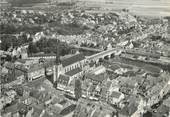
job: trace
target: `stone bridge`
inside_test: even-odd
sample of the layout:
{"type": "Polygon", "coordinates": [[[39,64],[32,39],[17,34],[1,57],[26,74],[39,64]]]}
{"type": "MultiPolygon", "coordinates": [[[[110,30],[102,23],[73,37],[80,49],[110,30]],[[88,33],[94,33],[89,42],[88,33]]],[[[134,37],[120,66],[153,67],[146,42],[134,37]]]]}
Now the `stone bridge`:
{"type": "Polygon", "coordinates": [[[93,55],[91,56],[86,57],[87,60],[90,61],[99,62],[100,58],[101,60],[104,59],[108,59],[114,57],[116,55],[122,54],[120,53],[124,50],[123,49],[117,48],[114,48],[104,51],[101,52],[93,55]]]}

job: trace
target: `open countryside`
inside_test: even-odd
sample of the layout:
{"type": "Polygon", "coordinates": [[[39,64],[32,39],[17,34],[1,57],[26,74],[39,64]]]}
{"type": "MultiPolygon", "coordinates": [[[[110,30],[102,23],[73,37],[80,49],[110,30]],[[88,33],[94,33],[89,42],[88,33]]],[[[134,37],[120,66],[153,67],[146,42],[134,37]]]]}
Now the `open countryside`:
{"type": "Polygon", "coordinates": [[[107,8],[111,8],[111,9],[116,10],[125,9],[123,8],[129,9],[130,12],[137,15],[148,16],[169,16],[170,14],[170,0],[104,0],[106,1],[102,0],[98,1],[99,0],[79,0],[82,1],[89,1],[88,5],[90,5],[91,3],[92,6],[97,5],[101,5],[101,7],[107,8]],[[105,2],[105,4],[102,3],[105,2]]]}

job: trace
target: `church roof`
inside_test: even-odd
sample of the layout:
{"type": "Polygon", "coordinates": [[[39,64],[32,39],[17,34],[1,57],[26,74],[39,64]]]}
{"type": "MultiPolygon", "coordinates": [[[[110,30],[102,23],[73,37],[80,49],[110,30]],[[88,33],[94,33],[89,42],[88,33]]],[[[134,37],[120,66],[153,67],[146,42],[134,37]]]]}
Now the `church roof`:
{"type": "Polygon", "coordinates": [[[84,58],[85,60],[85,56],[82,54],[77,54],[73,56],[63,60],[61,62],[64,68],[65,67],[75,63],[83,60],[84,58]]]}
{"type": "Polygon", "coordinates": [[[82,70],[82,69],[78,67],[79,68],[76,68],[70,71],[65,73],[65,74],[69,76],[73,76],[83,71],[82,70]]]}
{"type": "Polygon", "coordinates": [[[58,81],[61,82],[65,82],[67,85],[70,79],[69,76],[63,75],[61,74],[59,77],[58,81]]]}

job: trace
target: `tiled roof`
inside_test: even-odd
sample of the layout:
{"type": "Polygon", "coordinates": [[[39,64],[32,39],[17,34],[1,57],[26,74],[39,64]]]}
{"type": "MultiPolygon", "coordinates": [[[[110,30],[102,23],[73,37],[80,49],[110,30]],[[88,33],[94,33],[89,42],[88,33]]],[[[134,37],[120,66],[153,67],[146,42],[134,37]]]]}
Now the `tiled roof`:
{"type": "Polygon", "coordinates": [[[168,107],[170,108],[170,97],[164,101],[163,104],[168,107]]]}
{"type": "Polygon", "coordinates": [[[110,87],[112,83],[111,81],[108,81],[106,85],[107,88],[111,88],[110,87]]]}
{"type": "Polygon", "coordinates": [[[55,63],[53,60],[49,61],[46,60],[46,62],[44,64],[46,68],[54,66],[54,62],[55,63]]]}
{"type": "Polygon", "coordinates": [[[10,106],[9,106],[6,108],[5,109],[4,113],[11,113],[9,112],[14,113],[16,113],[18,110],[18,104],[16,104],[18,103],[14,104],[10,106]]]}
{"type": "Polygon", "coordinates": [[[91,67],[92,67],[96,64],[94,62],[90,62],[89,65],[91,67]]]}
{"type": "Polygon", "coordinates": [[[25,104],[21,103],[16,103],[14,104],[9,106],[5,108],[4,113],[9,113],[9,112],[13,113],[17,113],[19,110],[23,109],[27,110],[25,109],[27,108],[25,104]]]}
{"type": "Polygon", "coordinates": [[[24,65],[15,65],[15,68],[21,71],[26,72],[27,70],[24,65]]]}
{"type": "Polygon", "coordinates": [[[109,77],[110,80],[112,80],[118,77],[119,75],[115,73],[112,73],[109,77]]]}
{"type": "Polygon", "coordinates": [[[128,116],[130,116],[135,112],[137,111],[137,104],[135,103],[131,103],[133,104],[129,104],[129,105],[124,107],[121,111],[120,114],[128,116]]]}
{"type": "Polygon", "coordinates": [[[107,90],[109,90],[105,87],[103,87],[101,91],[101,95],[102,97],[106,97],[107,95],[107,90]]]}
{"type": "Polygon", "coordinates": [[[28,70],[28,72],[33,72],[41,69],[45,67],[44,66],[43,64],[33,64],[33,66],[32,64],[28,70]]]}
{"type": "Polygon", "coordinates": [[[64,81],[68,83],[70,79],[68,76],[64,75],[60,75],[58,80],[59,82],[64,81]]]}
{"type": "Polygon", "coordinates": [[[97,110],[93,113],[92,117],[97,117],[102,113],[98,110],[97,110]]]}
{"type": "Polygon", "coordinates": [[[82,69],[78,67],[79,68],[77,68],[65,73],[65,74],[69,76],[73,76],[77,74],[78,73],[82,72],[82,69]]]}
{"type": "Polygon", "coordinates": [[[34,91],[32,97],[34,97],[34,98],[39,100],[39,101],[43,102],[47,101],[51,99],[50,95],[46,92],[42,92],[34,91]]]}
{"type": "Polygon", "coordinates": [[[118,92],[113,91],[111,95],[111,97],[118,98],[119,98],[121,94],[122,93],[118,92]]]}
{"type": "Polygon", "coordinates": [[[33,106],[34,110],[33,115],[32,113],[32,117],[39,117],[43,110],[43,109],[36,107],[38,106],[33,106]]]}
{"type": "Polygon", "coordinates": [[[8,69],[14,69],[15,67],[14,63],[8,62],[7,62],[3,65],[8,69]]]}
{"type": "Polygon", "coordinates": [[[112,69],[114,72],[115,70],[120,68],[120,66],[116,64],[113,65],[109,68],[112,69]]]}
{"type": "Polygon", "coordinates": [[[18,62],[24,64],[25,64],[27,60],[25,59],[19,59],[15,62],[18,62]]]}
{"type": "Polygon", "coordinates": [[[15,70],[15,76],[18,77],[25,74],[23,73],[25,72],[23,72],[19,70],[15,70]]]}
{"type": "Polygon", "coordinates": [[[83,90],[87,90],[87,89],[89,85],[88,86],[89,82],[84,81],[82,84],[82,88],[83,90]]]}
{"type": "Polygon", "coordinates": [[[153,87],[148,90],[147,91],[147,97],[152,97],[154,95],[158,95],[158,94],[163,87],[164,86],[160,83],[157,84],[153,86],[153,87]]]}
{"type": "Polygon", "coordinates": [[[85,56],[82,54],[77,54],[75,55],[70,57],[63,60],[61,60],[61,62],[63,66],[64,67],[68,66],[72,64],[83,60],[84,58],[85,60],[85,56]]]}
{"type": "Polygon", "coordinates": [[[0,76],[2,80],[1,79],[1,83],[6,84],[6,83],[10,83],[18,79],[15,78],[17,77],[13,77],[14,75],[14,73],[8,73],[7,75],[1,76],[0,76]]]}
{"type": "Polygon", "coordinates": [[[88,91],[91,92],[93,92],[95,90],[96,86],[92,85],[90,86],[88,91]]]}
{"type": "Polygon", "coordinates": [[[107,79],[107,74],[103,73],[103,74],[96,75],[92,74],[87,74],[86,76],[87,78],[92,80],[95,81],[101,82],[106,79],[107,79]]]}
{"type": "Polygon", "coordinates": [[[80,117],[87,117],[87,113],[80,111],[80,117]]]}

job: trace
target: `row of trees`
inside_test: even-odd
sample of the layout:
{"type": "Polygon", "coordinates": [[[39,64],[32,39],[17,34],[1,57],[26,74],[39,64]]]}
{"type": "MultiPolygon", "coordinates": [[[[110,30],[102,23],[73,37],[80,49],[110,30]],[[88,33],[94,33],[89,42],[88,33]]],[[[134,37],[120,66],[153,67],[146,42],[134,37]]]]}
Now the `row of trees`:
{"type": "Polygon", "coordinates": [[[59,51],[61,56],[63,56],[70,53],[71,51],[71,49],[67,44],[59,42],[58,40],[52,39],[48,39],[44,38],[39,41],[35,43],[30,43],[28,49],[28,54],[34,54],[40,52],[44,52],[46,54],[52,53],[56,53],[57,52],[56,48],[58,44],[60,47],[60,51],[59,51]]]}
{"type": "Polygon", "coordinates": [[[32,34],[36,34],[34,33],[38,32],[42,31],[42,27],[40,26],[30,26],[26,25],[18,26],[12,23],[5,24],[1,23],[0,26],[0,30],[1,28],[0,33],[1,34],[17,34],[21,32],[26,32],[32,34]]]}
{"type": "Polygon", "coordinates": [[[23,44],[28,43],[32,41],[32,38],[26,38],[28,37],[24,34],[22,35],[17,38],[16,36],[10,35],[2,35],[0,36],[1,40],[1,50],[5,50],[4,51],[8,50],[8,48],[12,47],[10,46],[17,47],[18,47],[22,45],[23,44]]]}

